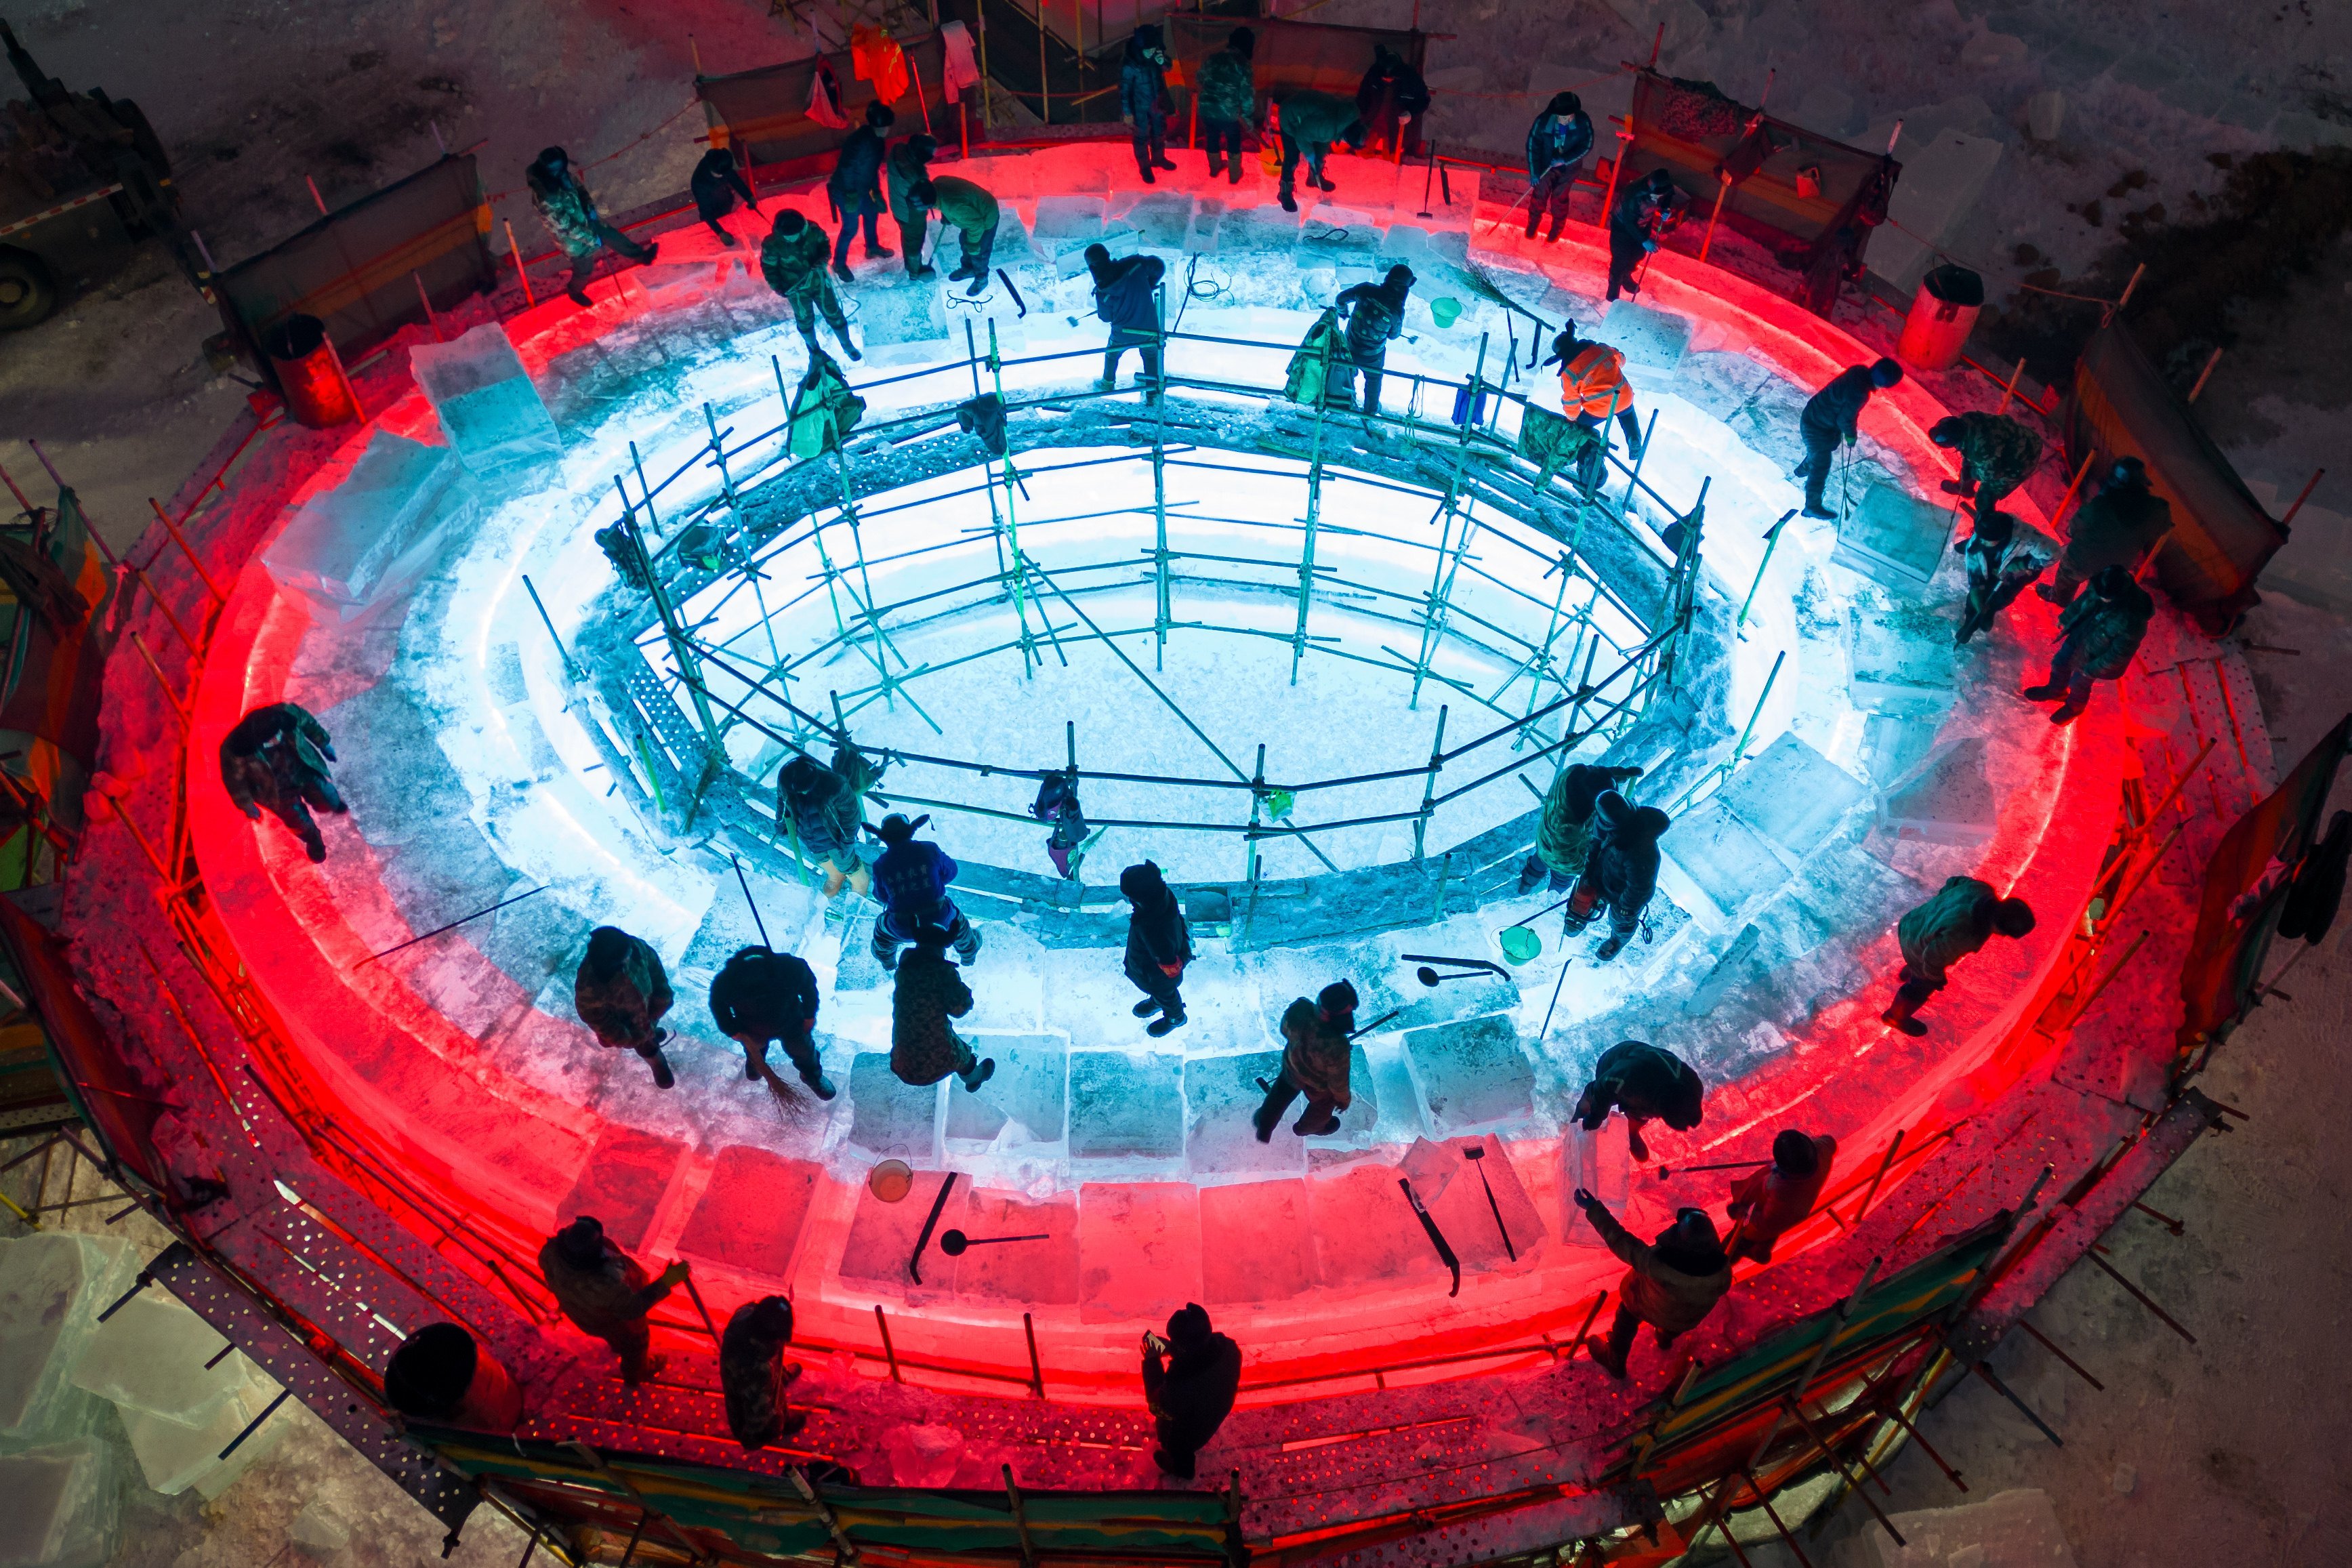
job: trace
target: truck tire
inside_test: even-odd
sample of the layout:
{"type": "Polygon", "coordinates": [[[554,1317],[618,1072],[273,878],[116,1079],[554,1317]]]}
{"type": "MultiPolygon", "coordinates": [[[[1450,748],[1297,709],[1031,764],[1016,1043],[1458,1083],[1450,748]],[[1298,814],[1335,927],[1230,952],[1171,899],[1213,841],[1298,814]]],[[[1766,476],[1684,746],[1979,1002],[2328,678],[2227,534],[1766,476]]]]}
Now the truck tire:
{"type": "Polygon", "coordinates": [[[0,246],[0,331],[14,331],[32,326],[52,315],[58,301],[56,283],[47,265],[36,254],[15,247],[0,246]]]}

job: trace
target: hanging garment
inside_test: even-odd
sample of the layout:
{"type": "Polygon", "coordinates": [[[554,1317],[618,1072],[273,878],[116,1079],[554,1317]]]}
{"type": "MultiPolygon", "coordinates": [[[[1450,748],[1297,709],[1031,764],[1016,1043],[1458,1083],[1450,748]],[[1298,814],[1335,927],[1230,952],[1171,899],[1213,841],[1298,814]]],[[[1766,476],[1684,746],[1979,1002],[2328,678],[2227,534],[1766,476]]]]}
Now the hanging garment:
{"type": "Polygon", "coordinates": [[[903,47],[879,26],[861,26],[852,29],[851,47],[854,73],[857,79],[870,82],[879,101],[893,105],[908,93],[911,75],[903,47]]]}
{"type": "Polygon", "coordinates": [[[828,62],[819,55],[812,82],[807,113],[811,120],[830,129],[845,129],[850,124],[843,109],[840,85],[828,62]]]}
{"type": "Polygon", "coordinates": [[[851,391],[836,362],[822,351],[813,351],[810,367],[803,380],[791,414],[789,448],[794,458],[810,458],[838,447],[842,438],[859,423],[866,407],[865,401],[851,391]]]}
{"type": "Polygon", "coordinates": [[[966,89],[980,85],[981,74],[976,64],[973,40],[961,21],[950,20],[941,25],[940,33],[943,53],[943,95],[950,100],[957,99],[966,89]]]}

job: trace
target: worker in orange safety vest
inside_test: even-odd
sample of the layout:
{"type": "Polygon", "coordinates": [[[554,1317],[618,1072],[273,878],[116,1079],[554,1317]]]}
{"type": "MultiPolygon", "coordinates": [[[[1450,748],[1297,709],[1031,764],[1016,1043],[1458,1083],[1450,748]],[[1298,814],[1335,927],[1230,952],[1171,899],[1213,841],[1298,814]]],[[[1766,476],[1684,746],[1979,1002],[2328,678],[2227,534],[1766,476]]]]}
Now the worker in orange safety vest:
{"type": "MultiPolygon", "coordinates": [[[[1623,354],[1612,346],[1578,338],[1571,321],[1555,339],[1551,358],[1545,363],[1559,366],[1563,415],[1584,430],[1598,431],[1613,416],[1623,432],[1629,454],[1638,456],[1641,446],[1640,426],[1633,408],[1633,389],[1625,378],[1623,354]]],[[[1577,458],[1579,484],[1588,495],[1597,489],[1602,478],[1606,447],[1605,432],[1601,440],[1589,444],[1577,458]]]]}

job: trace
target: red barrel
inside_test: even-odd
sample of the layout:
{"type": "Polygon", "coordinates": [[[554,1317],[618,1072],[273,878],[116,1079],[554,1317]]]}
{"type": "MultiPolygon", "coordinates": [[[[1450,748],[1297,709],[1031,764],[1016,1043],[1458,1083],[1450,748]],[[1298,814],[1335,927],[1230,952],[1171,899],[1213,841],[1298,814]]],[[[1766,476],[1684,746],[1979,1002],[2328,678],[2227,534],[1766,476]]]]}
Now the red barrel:
{"type": "Polygon", "coordinates": [[[296,313],[262,334],[263,347],[269,356],[290,416],[304,426],[325,429],[361,418],[356,398],[321,321],[314,316],[296,313]]]}
{"type": "Polygon", "coordinates": [[[1958,362],[1984,300],[1983,280],[1974,271],[1950,263],[1932,268],[1921,280],[1896,349],[1901,360],[1916,369],[1933,371],[1946,370],[1958,362]]]}

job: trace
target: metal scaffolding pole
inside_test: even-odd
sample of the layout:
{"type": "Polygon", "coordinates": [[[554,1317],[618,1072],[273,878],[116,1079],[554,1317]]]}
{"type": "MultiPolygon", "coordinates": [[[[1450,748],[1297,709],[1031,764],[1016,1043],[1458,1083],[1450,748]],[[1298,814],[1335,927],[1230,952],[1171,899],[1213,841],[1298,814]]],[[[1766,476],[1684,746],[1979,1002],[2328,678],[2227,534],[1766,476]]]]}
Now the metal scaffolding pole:
{"type": "Polygon", "coordinates": [[[712,749],[719,750],[722,734],[711,710],[699,664],[675,612],[638,528],[635,508],[628,501],[624,479],[616,473],[614,482],[624,507],[622,525],[646,574],[649,590],[681,677],[688,689],[699,722],[712,749]]]}
{"type": "MultiPolygon", "coordinates": [[[[1445,494],[1440,503],[1441,538],[1425,605],[1422,636],[1407,708],[1417,710],[1419,694],[1430,673],[1436,649],[1444,637],[1453,586],[1476,525],[1474,509],[1460,506],[1462,481],[1466,463],[1472,420],[1466,415],[1460,427],[1455,460],[1445,494]],[[1462,526],[1459,537],[1447,552],[1458,515],[1462,526]]],[[[1468,412],[1475,413],[1479,405],[1489,334],[1482,333],[1475,367],[1470,384],[1468,412]]]]}
{"type": "Polygon", "coordinates": [[[1297,616],[1292,641],[1293,658],[1289,683],[1295,687],[1307,641],[1307,627],[1311,602],[1323,467],[1323,438],[1332,358],[1331,334],[1327,332],[1320,346],[1322,374],[1316,403],[1311,458],[1307,477],[1308,494],[1300,564],[1298,568],[1297,616]]]}
{"type": "Polygon", "coordinates": [[[1446,705],[1442,705],[1436,727],[1430,761],[1424,777],[1424,795],[1413,825],[1414,858],[1416,863],[1423,859],[1426,827],[1435,803],[1435,782],[1444,762],[1444,740],[1448,710],[1446,705]]]}
{"type": "Polygon", "coordinates": [[[1155,607],[1155,669],[1164,669],[1164,656],[1172,618],[1164,473],[1165,468],[1166,390],[1168,369],[1164,282],[1154,293],[1160,374],[1152,396],[1158,412],[1154,424],[1152,455],[1155,531],[1154,564],[1156,590],[1155,607]]]}
{"type": "MultiPolygon", "coordinates": [[[[777,643],[761,584],[763,575],[752,562],[750,546],[744,544],[742,570],[746,583],[751,587],[762,630],[771,649],[772,668],[785,679],[785,690],[789,697],[789,678],[777,643]]],[[[707,400],[703,405],[710,438],[711,461],[720,474],[723,497],[730,514],[740,523],[740,500],[726,459],[721,431],[717,427],[713,407],[707,400]]]]}
{"type": "MultiPolygon", "coordinates": [[[[1005,489],[1000,550],[1009,542],[1011,559],[1005,577],[1020,628],[1019,644],[1023,657],[1024,680],[1033,674],[1032,663],[1043,664],[1035,647],[1035,637],[1026,619],[1028,566],[1021,548],[1013,497],[1019,479],[1008,446],[1002,461],[1005,489]]],[[[1003,400],[1002,362],[994,317],[989,319],[990,343],[987,361],[999,401],[1003,400]]],[[[995,510],[992,489],[992,513],[995,510]]]]}
{"type": "MultiPolygon", "coordinates": [[[[846,636],[846,623],[839,606],[836,582],[838,574],[824,542],[822,525],[811,520],[811,538],[822,566],[824,584],[838,636],[846,636]]],[[[786,429],[790,426],[792,401],[782,373],[779,356],[772,355],[772,366],[784,407],[786,429]]]]}

